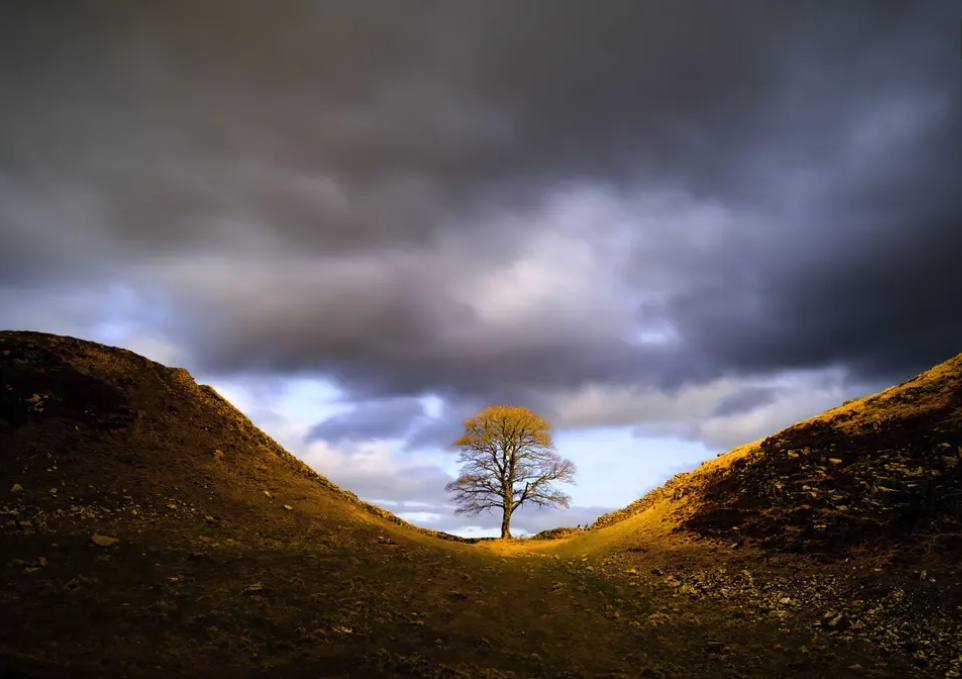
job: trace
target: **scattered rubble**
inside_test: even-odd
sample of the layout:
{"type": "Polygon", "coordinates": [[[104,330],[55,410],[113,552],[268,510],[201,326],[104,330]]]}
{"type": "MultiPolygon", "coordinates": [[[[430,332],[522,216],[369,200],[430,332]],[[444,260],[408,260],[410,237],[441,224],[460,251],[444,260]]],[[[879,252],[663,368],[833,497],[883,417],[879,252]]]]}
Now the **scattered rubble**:
{"type": "Polygon", "coordinates": [[[108,548],[121,541],[117,538],[95,534],[90,538],[90,542],[100,547],[108,548]]]}

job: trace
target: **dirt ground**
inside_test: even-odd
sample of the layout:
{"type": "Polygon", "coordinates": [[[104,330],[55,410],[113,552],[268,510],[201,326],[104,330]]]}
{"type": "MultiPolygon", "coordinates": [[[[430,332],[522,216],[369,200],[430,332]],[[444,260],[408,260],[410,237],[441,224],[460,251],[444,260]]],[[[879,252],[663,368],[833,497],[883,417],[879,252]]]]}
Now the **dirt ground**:
{"type": "Polygon", "coordinates": [[[818,616],[811,611],[793,611],[789,619],[774,621],[738,601],[725,602],[684,595],[651,571],[682,573],[698,563],[677,553],[652,558],[639,552],[599,551],[577,539],[558,544],[455,544],[360,521],[335,525],[326,537],[319,532],[296,548],[228,541],[229,531],[204,526],[158,525],[101,548],[82,535],[41,534],[3,541],[4,553],[35,564],[41,556],[46,563],[32,572],[8,564],[3,577],[2,662],[30,676],[137,676],[214,673],[221,676],[390,677],[529,677],[724,677],[925,676],[918,669],[859,640],[843,642],[812,630],[818,616]]]}

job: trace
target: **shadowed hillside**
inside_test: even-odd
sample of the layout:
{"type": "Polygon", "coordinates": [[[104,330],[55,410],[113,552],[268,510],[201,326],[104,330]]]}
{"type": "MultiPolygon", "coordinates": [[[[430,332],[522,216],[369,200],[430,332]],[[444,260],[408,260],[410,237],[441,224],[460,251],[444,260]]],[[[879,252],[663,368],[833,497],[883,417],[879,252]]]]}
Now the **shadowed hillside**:
{"type": "Polygon", "coordinates": [[[847,555],[854,546],[882,547],[895,546],[915,552],[931,547],[962,558],[962,396],[962,355],[913,379],[874,396],[854,401],[771,436],[742,458],[709,473],[699,495],[700,505],[685,525],[704,534],[737,535],[774,549],[847,555]]]}
{"type": "Polygon", "coordinates": [[[9,676],[132,676],[493,677],[692,677],[952,676],[946,628],[953,623],[950,586],[958,574],[947,554],[956,554],[955,466],[948,461],[958,444],[958,363],[951,363],[883,395],[858,402],[719,458],[597,523],[592,531],[548,530],[550,540],[472,541],[418,529],[336,487],[278,446],[208,386],[196,385],[185,370],[165,367],[125,350],[40,333],[2,332],[0,336],[0,671],[9,676]],[[930,564],[922,575],[905,554],[925,545],[930,564]],[[901,639],[905,629],[914,634],[914,648],[901,639]]]}
{"type": "Polygon", "coordinates": [[[88,481],[98,486],[110,479],[129,477],[132,485],[145,487],[149,480],[152,500],[135,514],[145,520],[175,511],[225,515],[213,522],[229,521],[241,530],[260,528],[258,522],[268,522],[271,532],[302,534],[309,526],[294,513],[265,514],[265,507],[283,510],[309,498],[302,494],[311,491],[310,501],[326,501],[324,509],[337,505],[347,512],[359,510],[408,529],[446,539],[471,542],[462,538],[418,528],[332,484],[281,447],[207,385],[197,385],[185,369],[167,367],[123,349],[109,348],[75,339],[26,332],[0,334],[3,363],[3,413],[6,431],[35,453],[25,472],[47,467],[45,460],[60,459],[61,473],[48,477],[81,502],[90,488],[88,481]],[[97,445],[79,460],[78,451],[92,443],[97,445]],[[146,468],[149,478],[129,473],[146,468]]]}

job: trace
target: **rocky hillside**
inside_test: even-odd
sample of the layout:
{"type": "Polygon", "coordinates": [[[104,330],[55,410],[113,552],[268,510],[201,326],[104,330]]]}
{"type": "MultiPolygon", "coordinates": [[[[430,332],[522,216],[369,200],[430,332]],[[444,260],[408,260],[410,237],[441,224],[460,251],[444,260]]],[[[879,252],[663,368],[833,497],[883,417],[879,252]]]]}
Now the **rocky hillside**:
{"type": "Polygon", "coordinates": [[[854,546],[891,548],[895,546],[918,552],[930,548],[948,555],[962,555],[962,354],[906,382],[873,396],[851,402],[774,435],[728,466],[708,472],[700,488],[697,509],[686,521],[687,528],[706,534],[737,535],[774,549],[846,555],[854,546]]]}
{"type": "Polygon", "coordinates": [[[962,354],[910,380],[869,397],[853,400],[758,442],[738,448],[692,471],[679,474],[627,507],[600,517],[591,528],[595,530],[621,522],[663,501],[676,502],[684,517],[678,527],[706,536],[721,537],[774,550],[845,556],[855,547],[907,545],[917,551],[923,545],[962,555],[962,354]]]}
{"type": "MultiPolygon", "coordinates": [[[[137,517],[140,522],[171,514],[205,518],[222,516],[240,528],[257,526],[240,520],[254,511],[262,520],[265,507],[282,509],[273,530],[295,527],[293,507],[308,489],[326,499],[359,509],[410,530],[463,542],[462,538],[417,528],[343,490],[291,455],[207,385],[198,385],[185,369],[167,367],[126,350],[67,337],[28,332],[0,332],[1,384],[0,392],[0,435],[6,464],[0,473],[9,478],[21,499],[44,497],[43,520],[49,523],[79,513],[97,513],[100,519],[137,517]],[[142,504],[134,508],[117,484],[135,487],[142,504]],[[104,500],[103,491],[115,496],[116,507],[89,508],[104,500]],[[23,464],[16,471],[10,463],[12,458],[23,464]]],[[[31,517],[21,517],[18,522],[30,529],[31,517]]]]}

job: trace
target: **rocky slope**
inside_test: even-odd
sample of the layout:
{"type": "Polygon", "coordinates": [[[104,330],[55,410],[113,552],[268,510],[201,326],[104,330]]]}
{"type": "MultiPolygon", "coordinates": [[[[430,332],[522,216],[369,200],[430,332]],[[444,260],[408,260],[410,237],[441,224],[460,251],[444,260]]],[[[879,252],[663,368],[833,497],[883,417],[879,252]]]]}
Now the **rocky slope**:
{"type": "Polygon", "coordinates": [[[698,510],[686,520],[686,527],[707,534],[738,535],[774,549],[804,552],[848,553],[853,546],[901,546],[914,551],[929,547],[962,557],[962,355],[881,394],[853,402],[767,438],[748,455],[708,474],[701,487],[698,510]]]}
{"type": "Polygon", "coordinates": [[[908,544],[913,551],[924,546],[962,555],[962,354],[906,382],[869,397],[855,400],[758,442],[734,450],[692,472],[678,474],[661,487],[623,509],[600,517],[591,528],[600,529],[631,517],[667,498],[676,501],[687,496],[684,528],[705,535],[745,540],[772,550],[847,555],[851,548],[908,544]]]}

